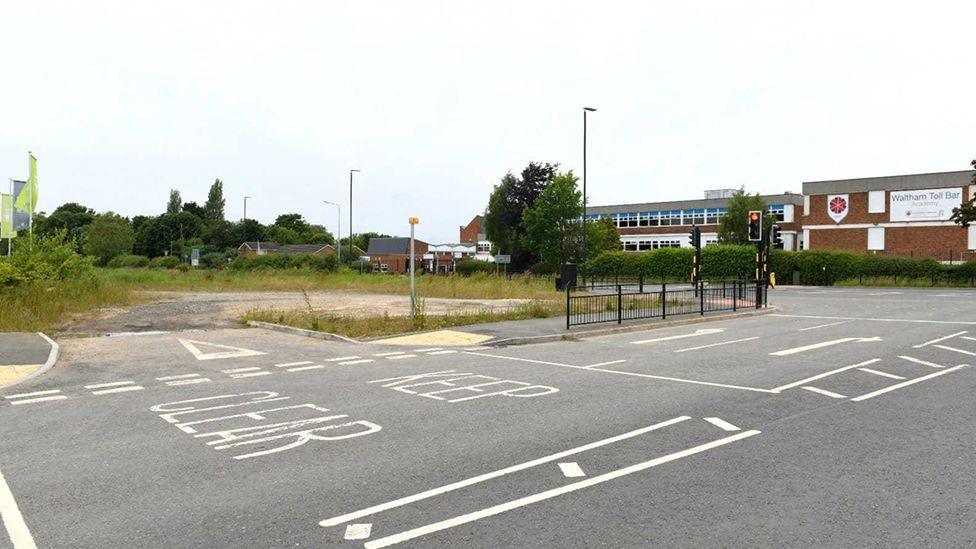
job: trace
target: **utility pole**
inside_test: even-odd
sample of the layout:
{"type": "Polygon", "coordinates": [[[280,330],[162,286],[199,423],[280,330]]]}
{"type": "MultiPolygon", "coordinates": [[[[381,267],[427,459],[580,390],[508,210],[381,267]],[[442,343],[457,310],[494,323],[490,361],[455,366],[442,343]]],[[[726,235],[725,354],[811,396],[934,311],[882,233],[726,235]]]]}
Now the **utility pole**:
{"type": "Polygon", "coordinates": [[[242,221],[246,221],[247,217],[246,212],[247,204],[247,200],[253,197],[248,196],[244,196],[244,209],[243,214],[242,221]]]}
{"type": "Polygon", "coordinates": [[[353,230],[353,173],[361,171],[358,169],[351,169],[349,175],[349,228],[350,250],[353,250],[354,245],[353,240],[354,235],[353,230]]]}
{"type": "Polygon", "coordinates": [[[582,243],[583,247],[582,254],[582,266],[583,286],[586,287],[586,260],[588,259],[587,244],[587,217],[586,213],[587,199],[587,118],[588,112],[595,112],[596,108],[584,107],[583,110],[584,117],[583,140],[583,202],[582,243]]]}
{"type": "Polygon", "coordinates": [[[410,258],[409,262],[410,278],[410,319],[413,320],[415,316],[415,240],[415,225],[419,223],[419,218],[415,217],[410,217],[408,221],[410,225],[410,258]]]}

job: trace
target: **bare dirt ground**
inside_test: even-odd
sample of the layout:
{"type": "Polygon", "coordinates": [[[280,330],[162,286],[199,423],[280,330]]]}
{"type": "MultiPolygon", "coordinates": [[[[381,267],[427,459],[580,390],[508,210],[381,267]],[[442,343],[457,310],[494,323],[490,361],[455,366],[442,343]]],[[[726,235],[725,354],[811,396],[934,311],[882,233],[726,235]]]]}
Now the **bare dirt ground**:
{"type": "MultiPolygon", "coordinates": [[[[219,293],[197,292],[144,292],[139,296],[152,302],[124,308],[108,308],[89,313],[70,322],[61,332],[96,334],[163,330],[210,329],[242,327],[238,319],[248,311],[256,309],[271,309],[280,310],[303,309],[310,305],[315,310],[346,316],[380,315],[385,312],[392,316],[409,314],[409,296],[372,294],[337,291],[317,291],[307,293],[308,304],[302,292],[233,292],[219,293]]],[[[427,314],[436,314],[489,309],[501,310],[530,301],[522,299],[483,300],[466,299],[424,298],[427,314]]]]}

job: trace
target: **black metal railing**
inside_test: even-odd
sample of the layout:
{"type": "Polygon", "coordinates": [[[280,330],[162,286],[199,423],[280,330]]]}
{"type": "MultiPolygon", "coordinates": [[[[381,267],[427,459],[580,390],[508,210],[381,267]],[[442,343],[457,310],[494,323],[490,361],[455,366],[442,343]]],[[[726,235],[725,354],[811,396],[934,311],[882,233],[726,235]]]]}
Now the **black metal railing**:
{"type": "Polygon", "coordinates": [[[614,284],[589,284],[584,288],[566,289],[566,323],[567,329],[573,326],[607,322],[621,323],[625,320],[657,318],[665,319],[671,316],[697,314],[753,308],[757,309],[766,305],[767,293],[767,284],[765,280],[715,280],[698,283],[656,284],[652,285],[642,281],[614,284]]]}

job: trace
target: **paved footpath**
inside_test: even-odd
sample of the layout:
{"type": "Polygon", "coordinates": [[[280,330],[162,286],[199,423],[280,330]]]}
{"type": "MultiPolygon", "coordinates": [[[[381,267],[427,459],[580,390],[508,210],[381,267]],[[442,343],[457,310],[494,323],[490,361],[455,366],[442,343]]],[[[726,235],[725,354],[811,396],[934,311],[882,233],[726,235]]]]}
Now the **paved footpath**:
{"type": "Polygon", "coordinates": [[[7,536],[0,534],[0,549],[39,547],[645,547],[793,547],[972,546],[976,529],[976,410],[972,396],[976,390],[976,293],[956,290],[777,290],[771,298],[782,311],[768,315],[571,341],[503,348],[360,344],[326,341],[255,329],[63,340],[61,360],[49,373],[0,393],[0,505],[7,536]]]}
{"type": "Polygon", "coordinates": [[[0,333],[0,388],[9,387],[41,371],[52,364],[57,354],[57,346],[46,335],[39,333],[0,333]]]}

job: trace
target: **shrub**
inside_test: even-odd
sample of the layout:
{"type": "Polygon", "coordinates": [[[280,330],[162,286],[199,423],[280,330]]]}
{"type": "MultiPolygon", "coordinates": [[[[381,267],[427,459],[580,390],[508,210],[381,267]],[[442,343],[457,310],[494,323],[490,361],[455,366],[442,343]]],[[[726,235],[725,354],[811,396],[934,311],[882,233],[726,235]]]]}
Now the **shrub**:
{"type": "Polygon", "coordinates": [[[138,255],[120,255],[109,260],[106,266],[110,268],[141,268],[148,267],[150,263],[149,257],[138,255]]]}
{"type": "Polygon", "coordinates": [[[161,256],[152,259],[149,265],[151,268],[164,269],[171,269],[178,268],[176,267],[181,264],[180,258],[173,256],[161,256]]]}
{"type": "Polygon", "coordinates": [[[228,262],[226,256],[220,252],[213,252],[204,254],[200,257],[200,261],[203,266],[213,269],[218,269],[226,267],[228,262]]]}
{"type": "Polygon", "coordinates": [[[37,280],[47,280],[58,281],[72,279],[79,280],[87,278],[93,278],[94,272],[91,258],[83,257],[77,253],[73,242],[68,239],[64,230],[60,230],[53,235],[36,239],[32,247],[25,242],[21,242],[15,247],[11,256],[0,261],[0,285],[12,286],[37,280]]]}
{"type": "Polygon", "coordinates": [[[457,273],[463,275],[470,275],[478,272],[485,273],[493,273],[496,271],[496,267],[494,263],[472,259],[467,259],[458,262],[455,267],[457,273]]]}
{"type": "Polygon", "coordinates": [[[338,269],[337,259],[334,254],[266,254],[262,255],[250,254],[241,254],[230,263],[230,269],[245,271],[249,270],[282,269],[305,269],[330,272],[338,269]]]}

